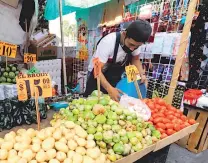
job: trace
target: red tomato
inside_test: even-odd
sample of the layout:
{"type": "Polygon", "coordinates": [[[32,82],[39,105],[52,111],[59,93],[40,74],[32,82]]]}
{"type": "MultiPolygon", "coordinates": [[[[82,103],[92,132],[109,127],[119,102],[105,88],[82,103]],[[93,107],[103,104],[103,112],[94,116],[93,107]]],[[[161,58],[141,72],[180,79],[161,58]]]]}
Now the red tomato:
{"type": "Polygon", "coordinates": [[[176,118],[171,121],[175,124],[180,124],[182,122],[178,121],[180,120],[176,118]]]}
{"type": "Polygon", "coordinates": [[[142,99],[142,101],[146,104],[148,101],[148,99],[142,99]]]}
{"type": "Polygon", "coordinates": [[[182,116],[178,113],[173,114],[178,118],[180,118],[182,116]]]}
{"type": "Polygon", "coordinates": [[[197,122],[193,119],[189,119],[188,121],[190,125],[192,125],[196,123],[197,122]]]}
{"type": "Polygon", "coordinates": [[[184,122],[185,127],[191,126],[190,125],[188,122],[184,122]]]}
{"type": "Polygon", "coordinates": [[[161,128],[157,128],[158,132],[159,130],[161,134],[165,133],[165,130],[161,128]]]}
{"type": "Polygon", "coordinates": [[[175,115],[174,111],[169,111],[168,110],[167,115],[175,115]]]}
{"type": "Polygon", "coordinates": [[[164,132],[161,136],[161,139],[163,139],[167,137],[168,135],[165,133],[164,132]]]}
{"type": "Polygon", "coordinates": [[[169,119],[165,118],[163,118],[163,123],[165,124],[171,122],[169,119]]]}
{"type": "Polygon", "coordinates": [[[163,118],[161,117],[157,117],[152,121],[156,124],[163,121],[163,118]]]}
{"type": "Polygon", "coordinates": [[[160,110],[161,106],[157,104],[155,106],[156,109],[160,110]]]}
{"type": "Polygon", "coordinates": [[[170,105],[168,110],[173,111],[175,112],[176,110],[176,108],[172,106],[171,107],[170,105]]]}
{"type": "Polygon", "coordinates": [[[165,124],[167,129],[173,129],[174,127],[175,126],[171,123],[166,123],[168,124],[165,124]]]}
{"type": "Polygon", "coordinates": [[[176,131],[180,131],[181,129],[181,128],[180,124],[174,124],[174,130],[176,131]]]}
{"type": "Polygon", "coordinates": [[[154,103],[150,102],[148,103],[147,104],[147,105],[151,110],[155,108],[154,103]]]}
{"type": "Polygon", "coordinates": [[[165,101],[163,99],[159,98],[158,97],[157,102],[158,104],[162,106],[162,105],[166,105],[165,101]]]}
{"type": "Polygon", "coordinates": [[[175,133],[176,132],[172,129],[167,129],[166,134],[167,132],[168,137],[169,136],[175,133]]]}
{"type": "Polygon", "coordinates": [[[181,118],[182,121],[186,121],[187,119],[188,118],[184,115],[182,115],[181,118]]]}
{"type": "Polygon", "coordinates": [[[183,112],[179,109],[178,109],[175,111],[181,115],[183,115],[183,112]]]}
{"type": "Polygon", "coordinates": [[[170,120],[173,120],[175,117],[173,115],[169,115],[166,117],[170,120]]]}
{"type": "Polygon", "coordinates": [[[165,124],[158,122],[160,123],[158,123],[155,125],[159,128],[161,128],[165,130],[166,128],[165,124]]]}
{"type": "Polygon", "coordinates": [[[186,127],[185,124],[181,124],[180,127],[180,129],[184,129],[186,127]]]}
{"type": "Polygon", "coordinates": [[[160,113],[154,113],[156,114],[152,115],[153,118],[160,117],[164,117],[164,114],[160,113]]]}
{"type": "Polygon", "coordinates": [[[150,117],[149,121],[153,121],[153,119],[154,118],[150,117]]]}
{"type": "Polygon", "coordinates": [[[158,113],[158,109],[154,109],[155,113],[158,113]]]}

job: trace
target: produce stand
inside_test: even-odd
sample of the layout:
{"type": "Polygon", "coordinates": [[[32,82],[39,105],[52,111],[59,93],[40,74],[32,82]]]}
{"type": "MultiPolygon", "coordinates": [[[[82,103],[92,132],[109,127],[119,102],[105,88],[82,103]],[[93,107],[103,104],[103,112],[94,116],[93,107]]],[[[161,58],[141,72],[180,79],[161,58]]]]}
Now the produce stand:
{"type": "Polygon", "coordinates": [[[156,145],[154,145],[156,144],[152,145],[148,147],[147,148],[142,150],[139,152],[134,153],[128,156],[123,158],[123,159],[116,161],[116,163],[128,163],[126,162],[130,163],[131,162],[132,163],[138,160],[148,154],[153,151],[156,145]]]}
{"type": "MultiPolygon", "coordinates": [[[[36,118],[36,114],[35,103],[34,99],[28,100],[23,102],[19,101],[18,100],[17,98],[14,98],[10,99],[0,100],[0,131],[4,129],[10,129],[16,126],[27,124],[29,125],[33,123],[36,123],[37,119],[36,118]]],[[[47,117],[47,108],[45,104],[39,104],[39,110],[41,119],[46,119],[47,117]]]]}
{"type": "Polygon", "coordinates": [[[193,133],[197,128],[199,124],[200,123],[198,123],[191,126],[187,127],[180,131],[164,139],[160,140],[155,144],[148,147],[149,148],[144,149],[139,152],[134,153],[128,156],[123,158],[123,159],[116,161],[116,163],[124,163],[128,162],[128,163],[137,161],[138,160],[148,154],[152,152],[156,152],[168,146],[182,138],[185,137],[189,134],[193,133]]]}
{"type": "Polygon", "coordinates": [[[197,127],[195,132],[185,137],[177,142],[177,144],[184,148],[188,149],[190,151],[195,153],[199,153],[208,149],[208,137],[207,133],[208,129],[208,111],[205,110],[197,107],[185,104],[184,103],[185,109],[184,107],[186,114],[187,112],[187,117],[195,119],[199,124],[197,127]]]}

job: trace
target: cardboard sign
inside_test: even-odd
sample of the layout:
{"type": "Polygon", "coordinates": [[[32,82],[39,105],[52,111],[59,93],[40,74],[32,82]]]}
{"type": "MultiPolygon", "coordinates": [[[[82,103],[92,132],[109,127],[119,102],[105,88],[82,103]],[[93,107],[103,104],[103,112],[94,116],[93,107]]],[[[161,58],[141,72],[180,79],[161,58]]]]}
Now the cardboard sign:
{"type": "Polygon", "coordinates": [[[25,53],[24,56],[24,63],[36,63],[37,59],[37,55],[35,54],[25,53]]]}
{"type": "Polygon", "coordinates": [[[50,74],[44,73],[40,73],[38,74],[26,74],[17,76],[16,79],[17,84],[18,98],[19,101],[24,101],[31,97],[35,97],[35,90],[37,90],[38,96],[45,98],[50,97],[52,97],[52,86],[51,79],[49,75],[50,74]]]}
{"type": "Polygon", "coordinates": [[[11,58],[16,58],[17,49],[17,45],[12,44],[4,42],[1,42],[0,40],[0,56],[3,56],[11,58]]]}
{"type": "Polygon", "coordinates": [[[100,64],[99,58],[95,58],[93,59],[94,73],[94,77],[96,78],[100,76],[101,70],[101,62],[100,64]]]}
{"type": "Polygon", "coordinates": [[[125,68],[128,82],[131,83],[129,82],[133,82],[138,79],[136,78],[138,73],[139,73],[139,72],[135,65],[128,65],[130,66],[126,66],[125,68]]]}

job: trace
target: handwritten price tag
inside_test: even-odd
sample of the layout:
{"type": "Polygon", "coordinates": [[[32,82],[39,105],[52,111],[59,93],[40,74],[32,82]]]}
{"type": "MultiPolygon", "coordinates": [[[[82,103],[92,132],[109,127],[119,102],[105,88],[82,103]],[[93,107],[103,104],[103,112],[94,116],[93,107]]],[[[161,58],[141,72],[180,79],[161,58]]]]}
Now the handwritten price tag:
{"type": "Polygon", "coordinates": [[[133,82],[138,79],[136,77],[139,72],[135,65],[130,65],[125,67],[127,78],[129,83],[132,82],[133,82]]]}
{"type": "Polygon", "coordinates": [[[3,56],[11,58],[15,58],[16,57],[17,49],[17,45],[12,44],[4,42],[1,42],[0,40],[0,56],[3,56]]]}
{"type": "Polygon", "coordinates": [[[24,101],[31,97],[35,97],[35,90],[37,91],[38,95],[39,96],[44,98],[51,97],[52,97],[52,86],[51,79],[49,75],[50,74],[44,73],[41,73],[37,74],[26,74],[17,76],[16,79],[17,84],[18,98],[19,101],[24,101]]]}
{"type": "Polygon", "coordinates": [[[93,60],[94,72],[94,76],[95,78],[99,77],[99,76],[101,72],[101,65],[99,59],[100,58],[94,58],[93,60]]]}
{"type": "Polygon", "coordinates": [[[24,63],[36,63],[37,59],[37,55],[35,54],[25,53],[24,56],[24,63]]]}

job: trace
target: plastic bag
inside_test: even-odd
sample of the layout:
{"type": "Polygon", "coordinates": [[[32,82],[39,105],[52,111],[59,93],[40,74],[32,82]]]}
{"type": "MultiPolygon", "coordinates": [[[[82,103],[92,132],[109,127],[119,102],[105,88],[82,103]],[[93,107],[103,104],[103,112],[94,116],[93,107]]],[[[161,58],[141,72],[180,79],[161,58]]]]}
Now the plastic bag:
{"type": "Polygon", "coordinates": [[[138,116],[143,118],[146,122],[147,121],[149,120],[151,116],[151,112],[147,105],[142,102],[141,100],[125,95],[123,95],[122,97],[121,95],[120,104],[121,105],[127,108],[131,111],[133,112],[134,110],[138,116]]]}

